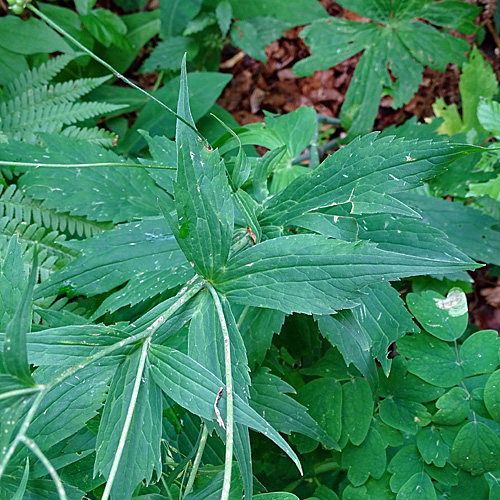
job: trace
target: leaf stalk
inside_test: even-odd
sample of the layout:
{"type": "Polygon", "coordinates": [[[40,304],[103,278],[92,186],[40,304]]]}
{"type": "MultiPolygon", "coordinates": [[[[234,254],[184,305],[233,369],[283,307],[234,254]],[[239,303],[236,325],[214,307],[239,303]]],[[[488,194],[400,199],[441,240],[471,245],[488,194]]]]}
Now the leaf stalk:
{"type": "Polygon", "coordinates": [[[215,304],[223,335],[224,343],[225,371],[226,395],[227,399],[226,432],[226,444],[225,463],[223,484],[222,489],[221,500],[228,500],[230,491],[233,456],[234,430],[233,405],[233,388],[232,377],[231,354],[229,332],[221,302],[217,292],[211,284],[207,282],[206,286],[211,294],[215,304]]]}

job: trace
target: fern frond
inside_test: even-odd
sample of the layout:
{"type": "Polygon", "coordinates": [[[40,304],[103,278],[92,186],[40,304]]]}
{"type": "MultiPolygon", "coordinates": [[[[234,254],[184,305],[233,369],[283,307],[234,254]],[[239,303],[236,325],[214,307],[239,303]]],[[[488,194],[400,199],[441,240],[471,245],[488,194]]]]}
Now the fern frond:
{"type": "Polygon", "coordinates": [[[109,223],[102,223],[94,221],[90,221],[83,217],[79,216],[74,216],[67,213],[60,213],[53,209],[43,207],[41,203],[24,194],[15,185],[11,185],[5,190],[0,185],[0,217],[5,217],[23,222],[27,225],[35,224],[37,226],[73,236],[86,237],[90,237],[105,230],[111,229],[115,226],[109,223]]]}
{"type": "Polygon", "coordinates": [[[0,258],[4,258],[6,253],[8,244],[11,237],[16,232],[22,247],[27,273],[29,269],[35,244],[36,244],[39,251],[39,272],[40,280],[44,281],[54,272],[60,269],[79,254],[78,252],[63,245],[66,237],[55,230],[50,232],[44,228],[33,224],[29,225],[22,221],[5,217],[0,218],[0,258]]]}
{"type": "Polygon", "coordinates": [[[84,78],[77,80],[72,80],[60,83],[53,84],[30,88],[15,97],[5,101],[0,104],[0,116],[7,116],[14,113],[19,113],[33,106],[56,105],[60,103],[73,102],[96,88],[106,81],[111,77],[109,76],[98,78],[84,78]]]}
{"type": "Polygon", "coordinates": [[[100,129],[96,127],[90,128],[86,127],[82,128],[74,126],[70,126],[62,130],[61,135],[80,141],[93,143],[105,147],[112,147],[118,136],[111,132],[104,129],[100,129]]]}
{"type": "Polygon", "coordinates": [[[60,55],[40,65],[40,66],[18,76],[18,78],[4,88],[5,99],[11,99],[20,95],[28,89],[47,84],[53,77],[57,74],[71,61],[72,57],[65,55],[60,55]]]}
{"type": "Polygon", "coordinates": [[[10,135],[16,140],[24,140],[32,134],[38,132],[58,132],[62,129],[63,125],[69,125],[123,108],[125,106],[99,102],[79,102],[75,103],[67,102],[54,105],[50,103],[42,106],[32,107],[7,115],[4,114],[0,107],[0,130],[10,135]]]}

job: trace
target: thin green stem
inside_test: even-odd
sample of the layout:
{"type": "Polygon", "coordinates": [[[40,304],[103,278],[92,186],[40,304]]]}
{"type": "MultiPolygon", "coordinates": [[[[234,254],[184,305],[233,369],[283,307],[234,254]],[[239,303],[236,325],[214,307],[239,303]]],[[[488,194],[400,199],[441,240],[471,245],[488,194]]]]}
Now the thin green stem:
{"type": "Polygon", "coordinates": [[[40,386],[40,391],[27,414],[16,436],[9,446],[0,465],[0,480],[4,472],[10,459],[18,445],[25,436],[31,422],[44,396],[53,388],[82,369],[117,350],[146,338],[151,338],[155,331],[173,314],[204,287],[204,282],[199,282],[194,284],[191,288],[185,287],[178,293],[179,299],[173,304],[162,314],[147,328],[139,333],[105,348],[97,353],[82,360],[77,364],[69,368],[43,386],[40,386]]]}
{"type": "Polygon", "coordinates": [[[22,389],[15,390],[0,394],[0,400],[7,399],[11,397],[16,397],[33,393],[38,392],[44,389],[44,386],[39,386],[22,389]]]}
{"type": "Polygon", "coordinates": [[[207,288],[211,294],[215,304],[223,335],[224,342],[226,397],[227,404],[226,427],[226,444],[225,463],[223,484],[222,489],[221,500],[228,500],[230,491],[233,456],[234,431],[233,412],[233,392],[232,373],[231,356],[229,332],[221,302],[217,292],[210,283],[206,283],[207,288]]]}
{"type": "Polygon", "coordinates": [[[51,463],[48,459],[33,440],[25,436],[20,439],[36,456],[45,467],[53,480],[60,500],[67,500],[67,496],[62,482],[57,472],[51,463]]]}
{"type": "Polygon", "coordinates": [[[0,479],[1,479],[9,461],[18,445],[26,435],[29,427],[43,398],[48,391],[47,387],[45,386],[36,397],[21,426],[13,441],[10,444],[8,448],[0,465],[0,479]]]}
{"type": "Polygon", "coordinates": [[[40,11],[30,3],[27,7],[54,29],[68,39],[80,49],[105,67],[114,74],[114,76],[125,82],[128,85],[139,91],[161,106],[194,131],[201,137],[204,142],[208,144],[208,141],[197,131],[195,127],[179,115],[168,106],[152,95],[148,92],[137,85],[120,73],[108,63],[96,55],[68,33],[61,27],[40,11]]]}
{"type": "Polygon", "coordinates": [[[185,489],[184,496],[189,494],[194,484],[204,450],[207,441],[208,435],[208,429],[206,425],[202,423],[203,427],[203,431],[200,440],[198,448],[189,477],[188,482],[185,489]]]}
{"type": "Polygon", "coordinates": [[[150,338],[147,338],[143,344],[137,372],[131,397],[121,435],[110,471],[102,498],[102,500],[108,500],[118,469],[121,458],[123,454],[135,409],[145,366],[146,359],[150,344],[150,338]]]}
{"type": "Polygon", "coordinates": [[[0,161],[0,166],[10,166],[33,167],[37,168],[40,167],[61,168],[88,167],[103,167],[118,166],[122,167],[145,168],[159,169],[176,170],[176,167],[171,167],[155,165],[148,165],[132,163],[98,163],[76,164],[68,164],[46,163],[17,162],[0,161]]]}

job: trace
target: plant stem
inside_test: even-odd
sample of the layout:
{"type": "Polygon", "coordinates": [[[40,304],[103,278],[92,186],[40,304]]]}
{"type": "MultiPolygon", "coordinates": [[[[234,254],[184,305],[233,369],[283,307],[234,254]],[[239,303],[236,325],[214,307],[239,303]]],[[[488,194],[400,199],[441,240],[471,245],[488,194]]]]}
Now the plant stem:
{"type": "Polygon", "coordinates": [[[148,165],[132,163],[98,163],[76,164],[67,164],[45,163],[12,162],[6,161],[0,161],[0,165],[8,166],[35,167],[35,168],[42,167],[58,168],[89,167],[101,167],[118,166],[125,167],[146,168],[159,169],[176,170],[176,167],[170,167],[154,165],[148,165]]]}
{"type": "Polygon", "coordinates": [[[226,444],[225,463],[223,484],[222,489],[221,500],[228,500],[230,491],[233,455],[233,443],[234,439],[233,434],[233,393],[232,374],[231,357],[229,333],[224,313],[220,299],[216,291],[210,283],[206,283],[206,287],[210,292],[214,300],[223,335],[224,342],[226,395],[227,399],[226,432],[226,444]]]}
{"type": "Polygon", "coordinates": [[[40,461],[45,467],[49,473],[56,487],[57,492],[60,500],[67,500],[67,496],[63,486],[63,484],[57,472],[49,460],[40,449],[35,442],[30,438],[23,436],[21,440],[37,457],[40,461]]]}
{"type": "Polygon", "coordinates": [[[131,397],[122,431],[118,445],[110,471],[107,480],[105,489],[101,500],[108,500],[116,475],[121,458],[125,447],[137,400],[144,370],[146,359],[150,344],[150,338],[147,338],[143,344],[137,372],[131,397]]]}
{"type": "Polygon", "coordinates": [[[207,440],[208,436],[208,430],[207,426],[203,423],[203,431],[200,440],[198,448],[189,477],[188,482],[185,489],[184,496],[188,495],[192,489],[201,460],[207,440]]]}
{"type": "Polygon", "coordinates": [[[318,116],[316,115],[314,132],[309,148],[310,159],[309,164],[309,168],[313,169],[317,167],[320,161],[318,149],[319,127],[319,123],[318,116]]]}
{"type": "Polygon", "coordinates": [[[28,388],[15,390],[0,394],[0,400],[7,399],[11,397],[13,397],[30,394],[36,392],[38,392],[44,389],[44,386],[43,386],[37,385],[39,386],[28,388]]]}
{"type": "Polygon", "coordinates": [[[24,420],[19,431],[14,439],[10,444],[0,465],[0,480],[5,470],[7,465],[17,446],[25,436],[31,422],[44,396],[53,388],[82,369],[115,351],[146,338],[151,338],[155,331],[174,313],[191,298],[199,292],[204,286],[204,282],[197,282],[190,288],[185,287],[178,293],[179,299],[173,304],[147,328],[139,333],[105,348],[97,353],[82,360],[77,364],[72,366],[43,386],[40,386],[40,392],[33,403],[24,420]]]}
{"type": "MultiPolygon", "coordinates": [[[[338,143],[339,139],[340,138],[335,138],[320,146],[318,148],[318,154],[321,156],[338,143]]],[[[292,163],[293,165],[299,164],[303,161],[308,160],[311,158],[311,153],[305,153],[301,155],[300,155],[293,160],[292,163]]]]}
{"type": "Polygon", "coordinates": [[[135,84],[130,80],[116,70],[108,63],[96,55],[49,18],[30,3],[27,7],[54,29],[75,44],[79,49],[83,51],[110,71],[118,78],[130,86],[144,94],[149,98],[161,106],[194,131],[197,135],[201,137],[204,142],[208,144],[207,139],[202,136],[193,125],[180,116],[169,107],[144,89],[135,84]]]}
{"type": "Polygon", "coordinates": [[[8,448],[0,465],[0,479],[1,479],[9,461],[13,454],[17,446],[22,440],[26,435],[28,429],[43,398],[48,391],[49,390],[45,386],[36,397],[21,426],[13,441],[10,444],[8,448]]]}

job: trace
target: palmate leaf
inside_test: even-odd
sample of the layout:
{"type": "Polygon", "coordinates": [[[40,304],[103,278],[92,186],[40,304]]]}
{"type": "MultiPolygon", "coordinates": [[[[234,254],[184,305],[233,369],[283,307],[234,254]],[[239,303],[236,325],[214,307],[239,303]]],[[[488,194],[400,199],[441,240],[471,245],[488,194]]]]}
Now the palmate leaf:
{"type": "MultiPolygon", "coordinates": [[[[207,279],[211,278],[228,260],[234,222],[234,208],[224,164],[217,150],[213,151],[203,144],[201,138],[189,127],[178,119],[176,136],[177,148],[177,176],[174,188],[178,227],[172,227],[180,247],[197,272],[207,279]]],[[[184,59],[181,71],[181,85],[177,113],[194,127],[194,123],[189,106],[186,70],[186,64],[184,59]]]]}
{"type": "Polygon", "coordinates": [[[378,137],[376,132],[355,140],[327,158],[318,168],[292,182],[286,189],[269,200],[259,218],[261,225],[281,225],[289,223],[296,217],[321,208],[343,205],[349,208],[351,214],[390,213],[416,217],[415,211],[397,199],[393,195],[416,187],[426,180],[441,172],[448,164],[464,155],[481,150],[473,146],[457,145],[440,142],[395,139],[394,137],[378,137]]]}
{"type": "Polygon", "coordinates": [[[345,8],[372,19],[373,23],[355,22],[340,18],[317,19],[304,29],[301,36],[311,48],[312,55],[296,64],[293,69],[298,76],[311,75],[316,69],[327,69],[363,50],[365,50],[356,69],[342,108],[341,119],[351,138],[371,130],[376,116],[381,95],[384,88],[394,97],[393,107],[397,108],[408,102],[418,89],[424,65],[443,71],[448,63],[453,62],[459,65],[465,61],[465,53],[470,48],[464,40],[454,37],[416,19],[429,20],[432,24],[450,27],[466,33],[472,33],[476,30],[472,22],[480,12],[479,7],[450,0],[438,4],[417,0],[413,1],[399,0],[391,2],[364,0],[339,0],[340,4],[345,8]]]}
{"type": "Polygon", "coordinates": [[[161,440],[162,396],[160,388],[152,381],[147,366],[143,374],[135,406],[131,406],[131,399],[140,360],[141,350],[139,349],[125,359],[115,372],[104,408],[97,438],[95,472],[108,476],[114,459],[128,412],[133,410],[133,415],[115,480],[112,489],[113,498],[128,500],[141,480],[145,478],[147,484],[151,481],[154,469],[161,476],[161,440]]]}
{"type": "Polygon", "coordinates": [[[279,237],[256,245],[233,257],[228,264],[213,280],[218,291],[237,303],[280,310],[286,313],[301,312],[308,314],[331,314],[338,310],[357,306],[361,288],[382,281],[388,281],[421,274],[437,273],[477,267],[472,261],[455,259],[443,255],[440,260],[429,259],[380,250],[376,245],[363,241],[352,243],[329,239],[319,235],[304,235],[279,237]]]}

